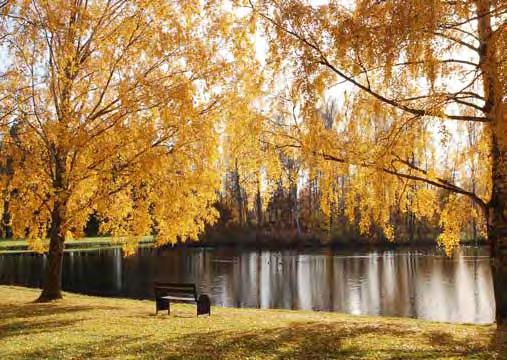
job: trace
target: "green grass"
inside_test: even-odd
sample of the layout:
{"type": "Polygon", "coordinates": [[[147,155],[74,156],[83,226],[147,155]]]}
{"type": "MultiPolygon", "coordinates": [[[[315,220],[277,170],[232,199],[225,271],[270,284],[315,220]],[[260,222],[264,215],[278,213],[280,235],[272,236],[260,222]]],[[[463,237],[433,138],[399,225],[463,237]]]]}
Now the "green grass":
{"type": "MultiPolygon", "coordinates": [[[[120,245],[114,244],[112,237],[85,237],[87,238],[75,239],[70,239],[65,241],[66,247],[74,249],[79,248],[90,250],[94,250],[99,248],[110,247],[117,247],[120,245]]],[[[22,240],[16,239],[18,240],[0,240],[0,253],[16,253],[31,252],[28,249],[26,240],[20,239],[22,240]]],[[[141,240],[141,244],[148,244],[153,242],[153,236],[146,236],[141,240]]]]}
{"type": "Polygon", "coordinates": [[[213,307],[211,318],[205,317],[196,318],[194,305],[174,305],[170,317],[165,313],[154,316],[154,302],[123,299],[100,298],[66,293],[64,300],[48,304],[36,304],[32,302],[38,296],[39,290],[0,285],[0,359],[50,359],[119,358],[271,359],[327,359],[332,358],[355,359],[501,359],[506,353],[504,331],[497,330],[495,326],[458,325],[397,318],[363,317],[334,313],[303,311],[240,309],[213,307]]]}

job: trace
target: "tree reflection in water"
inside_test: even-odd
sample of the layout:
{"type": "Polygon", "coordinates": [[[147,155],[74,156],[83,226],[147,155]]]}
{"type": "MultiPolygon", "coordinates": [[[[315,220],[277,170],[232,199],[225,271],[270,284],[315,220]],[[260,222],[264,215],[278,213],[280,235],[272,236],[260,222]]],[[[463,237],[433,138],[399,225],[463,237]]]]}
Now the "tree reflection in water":
{"type": "MultiPolygon", "coordinates": [[[[63,282],[65,290],[97,295],[151,298],[153,280],[181,282],[197,282],[201,292],[209,293],[215,305],[241,307],[280,308],[344,312],[355,314],[414,317],[440,321],[478,323],[488,323],[494,320],[494,297],[487,248],[461,248],[453,258],[447,258],[434,249],[401,249],[385,251],[289,250],[284,251],[188,248],[161,249],[141,248],[136,256],[124,258],[119,249],[68,252],[65,257],[63,282]]],[[[44,256],[28,254],[0,254],[0,283],[40,286],[44,256]]]]}

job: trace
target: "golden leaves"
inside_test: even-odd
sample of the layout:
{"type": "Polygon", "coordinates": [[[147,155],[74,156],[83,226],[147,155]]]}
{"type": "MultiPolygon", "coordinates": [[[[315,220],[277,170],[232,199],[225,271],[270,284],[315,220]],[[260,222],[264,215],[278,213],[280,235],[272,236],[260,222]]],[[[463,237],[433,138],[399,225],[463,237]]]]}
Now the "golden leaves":
{"type": "Polygon", "coordinates": [[[10,59],[10,82],[2,83],[1,94],[23,94],[9,119],[16,122],[15,132],[8,128],[1,129],[6,140],[2,155],[12,160],[13,171],[10,181],[12,225],[16,236],[30,238],[32,248],[45,251],[39,239],[46,239],[48,227],[54,223],[60,236],[70,231],[79,235],[91,213],[102,219],[102,230],[122,243],[126,254],[132,254],[141,235],[156,232],[158,244],[196,239],[206,224],[214,222],[218,214],[213,207],[219,182],[218,151],[220,111],[227,112],[232,103],[221,102],[234,90],[235,69],[219,46],[234,50],[233,13],[211,3],[205,4],[199,1],[135,1],[78,3],[61,0],[52,2],[13,0],[6,10],[20,18],[1,17],[0,26],[12,29],[2,41],[16,46],[6,47],[10,59]],[[56,203],[61,204],[62,213],[56,218],[53,211],[56,203]]]}
{"type": "MultiPolygon", "coordinates": [[[[321,207],[326,216],[331,215],[340,176],[344,176],[350,181],[344,186],[344,212],[350,222],[358,222],[361,232],[367,233],[376,227],[381,228],[386,238],[392,239],[396,233],[393,216],[400,212],[434,224],[441,215],[444,229],[442,244],[456,244],[459,236],[457,229],[466,227],[466,222],[473,218],[481,227],[484,223],[483,202],[491,196],[490,129],[476,122],[471,122],[475,130],[460,133],[460,125],[437,123],[435,119],[480,120],[484,118],[483,82],[479,76],[478,35],[472,21],[474,8],[460,3],[433,0],[385,1],[357,0],[353,5],[338,1],[314,6],[305,1],[279,2],[260,0],[252,3],[252,16],[257,18],[270,42],[269,53],[269,70],[289,83],[288,87],[297,93],[300,120],[298,124],[280,126],[277,131],[281,145],[296,144],[296,156],[304,161],[302,168],[319,175],[319,185],[322,190],[321,207]],[[330,122],[315,115],[316,110],[327,98],[335,98],[339,108],[338,115],[330,122]],[[457,191],[465,195],[457,205],[468,208],[466,214],[460,214],[460,225],[452,221],[448,195],[457,191]],[[465,141],[472,133],[474,141],[465,141]],[[326,161],[336,162],[329,166],[326,161]]],[[[499,60],[505,52],[493,47],[499,43],[492,39],[489,44],[499,60]]],[[[503,62],[493,61],[500,75],[503,62]]],[[[498,27],[498,15],[494,26],[498,27]]],[[[496,89],[498,95],[504,89],[496,89]]]]}
{"type": "Polygon", "coordinates": [[[464,219],[463,215],[468,210],[462,198],[454,195],[451,195],[445,205],[440,217],[440,224],[443,229],[442,233],[439,235],[438,240],[439,245],[443,246],[447,254],[450,255],[453,249],[459,244],[461,237],[461,233],[463,229],[464,219]]]}
{"type": "Polygon", "coordinates": [[[432,220],[435,215],[435,210],[439,208],[439,205],[437,199],[437,194],[435,189],[431,189],[427,187],[420,187],[415,191],[413,201],[413,205],[410,209],[415,215],[417,218],[422,219],[432,220]]]}
{"type": "Polygon", "coordinates": [[[29,249],[37,253],[42,254],[47,252],[49,248],[49,241],[36,237],[37,238],[32,237],[28,237],[27,240],[27,244],[29,249]]]}

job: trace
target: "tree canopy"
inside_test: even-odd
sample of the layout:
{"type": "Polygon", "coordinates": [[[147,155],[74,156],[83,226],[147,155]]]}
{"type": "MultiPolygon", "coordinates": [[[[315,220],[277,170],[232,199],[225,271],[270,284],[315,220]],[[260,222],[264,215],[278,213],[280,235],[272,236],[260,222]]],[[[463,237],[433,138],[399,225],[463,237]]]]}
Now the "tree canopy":
{"type": "Polygon", "coordinates": [[[205,8],[197,1],[103,1],[98,2],[78,1],[15,1],[3,8],[3,42],[8,61],[2,75],[4,147],[15,170],[9,184],[14,236],[27,237],[33,242],[39,241],[54,224],[55,209],[61,209],[61,232],[74,232],[78,236],[88,216],[94,212],[103,219],[103,230],[120,239],[133,239],[156,228],[158,243],[175,242],[177,238],[194,238],[215,215],[211,205],[215,197],[217,149],[217,135],[214,127],[219,115],[217,110],[228,89],[224,79],[234,76],[223,54],[217,50],[228,42],[219,13],[210,3],[205,8]]]}
{"type": "MultiPolygon", "coordinates": [[[[485,233],[492,188],[490,147],[492,126],[505,106],[505,23],[507,4],[501,1],[412,1],[408,2],[367,0],[353,2],[331,1],[316,5],[313,1],[247,1],[242,4],[251,10],[249,21],[257,22],[269,44],[269,68],[273,74],[289,74],[298,111],[298,120],[279,127],[275,146],[299,149],[309,169],[320,169],[321,184],[332,192],[334,182],[344,173],[351,177],[346,200],[349,217],[360,216],[362,231],[368,232],[373,223],[380,225],[389,239],[393,236],[390,214],[392,206],[404,211],[408,201],[416,215],[421,218],[439,216],[443,231],[439,241],[449,250],[458,244],[462,228],[474,218],[481,222],[485,233]],[[338,113],[326,124],[316,111],[329,96],[337,98],[340,104],[338,113]],[[439,188],[453,193],[443,202],[437,202],[439,188]]],[[[492,129],[503,138],[505,131],[502,124],[502,129],[492,129]]]]}

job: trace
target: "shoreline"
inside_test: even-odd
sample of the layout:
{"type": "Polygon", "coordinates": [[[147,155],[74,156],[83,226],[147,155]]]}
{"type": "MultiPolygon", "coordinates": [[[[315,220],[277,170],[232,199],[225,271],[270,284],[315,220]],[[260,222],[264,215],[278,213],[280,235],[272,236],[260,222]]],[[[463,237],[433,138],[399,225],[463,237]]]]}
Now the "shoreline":
{"type": "MultiPolygon", "coordinates": [[[[325,244],[279,244],[275,242],[272,245],[266,242],[256,243],[212,243],[204,241],[197,242],[177,243],[173,245],[168,244],[157,247],[161,250],[170,249],[195,248],[225,248],[255,250],[271,250],[273,251],[292,250],[325,249],[334,250],[393,250],[402,248],[415,249],[432,249],[439,248],[438,243],[425,242],[417,244],[411,244],[404,242],[383,243],[377,244],[372,243],[356,242],[325,244]]],[[[101,249],[109,249],[122,248],[110,237],[105,236],[103,237],[90,237],[79,239],[72,239],[65,242],[65,252],[74,251],[93,251],[101,249]]],[[[27,240],[0,240],[0,255],[5,254],[23,254],[25,253],[38,254],[37,252],[28,249],[27,240]]],[[[146,236],[139,242],[139,247],[156,247],[153,236],[146,236]]],[[[462,242],[459,247],[488,247],[489,245],[483,242],[476,244],[469,242],[462,242]]]]}
{"type": "MultiPolygon", "coordinates": [[[[122,246],[118,244],[110,237],[85,237],[87,238],[75,239],[70,239],[65,241],[65,247],[64,251],[83,250],[93,251],[98,249],[117,248],[122,246]]],[[[0,240],[0,254],[13,254],[30,253],[37,254],[37,252],[29,249],[26,240],[0,240]]],[[[154,240],[152,236],[146,236],[139,242],[139,246],[154,245],[154,240]]]]}

